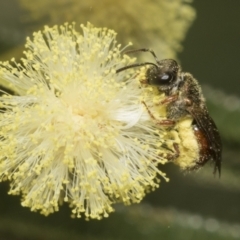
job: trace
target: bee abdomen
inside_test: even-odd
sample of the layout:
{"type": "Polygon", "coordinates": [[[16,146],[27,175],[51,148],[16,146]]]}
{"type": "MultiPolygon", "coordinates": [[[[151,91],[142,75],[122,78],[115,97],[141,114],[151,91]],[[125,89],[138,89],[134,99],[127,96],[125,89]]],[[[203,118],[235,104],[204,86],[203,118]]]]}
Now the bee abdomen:
{"type": "Polygon", "coordinates": [[[212,158],[211,149],[205,134],[196,124],[193,124],[192,126],[194,134],[197,140],[199,147],[199,159],[196,160],[196,165],[192,167],[192,170],[197,169],[201,167],[206,163],[212,158]]]}

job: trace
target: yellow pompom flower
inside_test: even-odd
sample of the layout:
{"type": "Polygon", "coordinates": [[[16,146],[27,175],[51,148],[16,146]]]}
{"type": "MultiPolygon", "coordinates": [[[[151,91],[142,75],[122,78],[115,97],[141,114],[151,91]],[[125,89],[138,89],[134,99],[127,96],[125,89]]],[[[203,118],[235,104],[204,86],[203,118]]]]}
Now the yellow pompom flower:
{"type": "MultiPolygon", "coordinates": [[[[16,63],[14,59],[10,62],[0,62],[0,76],[4,81],[8,81],[10,86],[18,94],[12,95],[5,93],[0,97],[1,114],[0,119],[0,149],[1,153],[0,162],[0,181],[10,180],[10,194],[22,194],[22,205],[47,215],[59,209],[59,205],[64,201],[69,203],[74,216],[80,217],[82,213],[88,218],[100,218],[113,211],[112,204],[116,202],[127,204],[139,202],[148,190],[152,190],[159,186],[159,175],[168,180],[158,167],[167,161],[161,152],[166,151],[162,147],[166,135],[164,129],[156,128],[156,124],[150,118],[142,101],[146,92],[151,90],[140,87],[139,78],[142,74],[136,74],[136,70],[132,69],[116,74],[117,69],[134,62],[134,59],[122,54],[121,46],[116,43],[114,31],[103,28],[96,28],[91,25],[82,26],[83,34],[76,32],[74,25],[66,24],[62,26],[45,27],[44,31],[34,33],[33,40],[27,39],[25,55],[21,63],[16,63]]],[[[146,104],[152,105],[152,99],[145,98],[146,104]]]]}

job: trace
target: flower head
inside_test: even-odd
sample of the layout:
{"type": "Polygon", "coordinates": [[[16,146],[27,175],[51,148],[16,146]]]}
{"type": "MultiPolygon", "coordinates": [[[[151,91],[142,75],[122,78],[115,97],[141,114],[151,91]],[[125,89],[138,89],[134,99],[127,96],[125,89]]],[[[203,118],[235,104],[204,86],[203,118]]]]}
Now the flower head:
{"type": "Polygon", "coordinates": [[[138,202],[144,197],[146,191],[154,189],[159,185],[159,174],[167,180],[164,174],[158,169],[158,165],[165,163],[163,144],[165,136],[165,130],[155,126],[141,100],[145,98],[146,103],[152,104],[152,100],[147,97],[153,88],[140,88],[139,79],[141,74],[137,75],[134,69],[116,75],[116,70],[135,61],[124,54],[122,57],[120,46],[115,41],[116,32],[103,28],[96,28],[90,25],[82,26],[83,34],[76,32],[73,24],[52,28],[45,27],[44,31],[35,32],[33,39],[27,38],[25,57],[20,65],[13,59],[11,64],[7,62],[0,62],[0,77],[11,84],[17,95],[4,94],[0,98],[2,113],[0,117],[0,148],[1,152],[0,165],[0,180],[11,180],[10,194],[22,194],[22,205],[47,215],[58,210],[60,204],[64,201],[69,203],[72,208],[72,213],[79,217],[83,212],[87,218],[100,218],[113,211],[112,204],[117,201],[126,204],[138,202]]]}

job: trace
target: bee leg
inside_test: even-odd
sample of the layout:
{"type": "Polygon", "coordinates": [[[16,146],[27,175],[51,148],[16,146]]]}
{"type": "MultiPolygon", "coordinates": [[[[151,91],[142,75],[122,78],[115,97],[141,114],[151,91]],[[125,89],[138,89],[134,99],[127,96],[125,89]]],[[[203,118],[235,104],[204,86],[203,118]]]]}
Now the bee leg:
{"type": "Polygon", "coordinates": [[[141,82],[139,83],[144,84],[148,84],[148,80],[147,79],[143,79],[139,81],[141,82]]]}
{"type": "Polygon", "coordinates": [[[164,100],[160,101],[159,105],[162,104],[166,104],[174,102],[178,99],[178,95],[176,94],[174,95],[172,95],[165,98],[164,100]]]}
{"type": "Polygon", "coordinates": [[[158,120],[149,109],[147,105],[143,100],[142,102],[146,108],[147,111],[151,118],[155,120],[157,125],[166,126],[166,127],[170,127],[174,126],[176,122],[175,121],[170,119],[158,120]]]}
{"type": "Polygon", "coordinates": [[[164,154],[160,154],[160,156],[165,158],[169,161],[173,161],[179,157],[180,155],[179,145],[177,143],[173,143],[173,147],[175,152],[173,154],[169,154],[165,155],[164,154]]]}
{"type": "Polygon", "coordinates": [[[173,120],[167,119],[163,119],[165,120],[158,120],[156,123],[159,125],[163,126],[170,127],[174,126],[176,122],[173,120]]]}
{"type": "Polygon", "coordinates": [[[173,143],[173,147],[175,151],[175,153],[173,154],[169,154],[167,155],[167,159],[170,161],[172,161],[178,158],[180,155],[179,145],[177,143],[173,143]]]}

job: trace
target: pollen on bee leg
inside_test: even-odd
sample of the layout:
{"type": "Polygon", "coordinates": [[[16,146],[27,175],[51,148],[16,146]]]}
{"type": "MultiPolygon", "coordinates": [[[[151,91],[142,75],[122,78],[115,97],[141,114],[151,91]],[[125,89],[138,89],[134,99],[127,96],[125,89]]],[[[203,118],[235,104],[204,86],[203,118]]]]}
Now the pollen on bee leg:
{"type": "Polygon", "coordinates": [[[195,166],[199,158],[199,153],[200,151],[198,143],[194,134],[192,123],[193,119],[189,117],[181,120],[176,124],[175,130],[173,130],[172,134],[174,134],[174,138],[176,141],[179,147],[179,153],[180,151],[179,157],[174,160],[174,163],[184,170],[190,169],[191,167],[195,166]]]}

